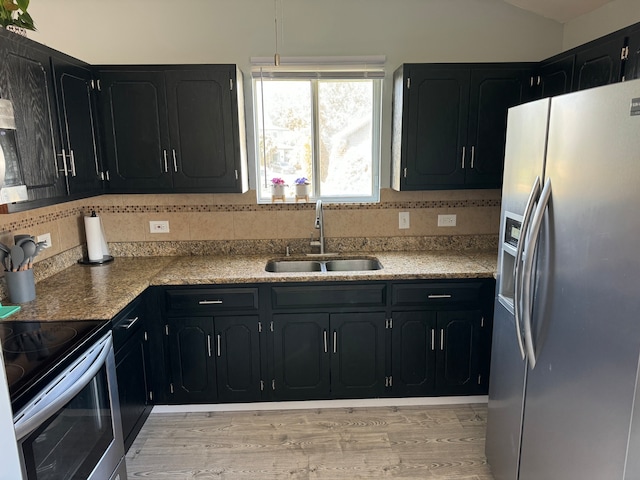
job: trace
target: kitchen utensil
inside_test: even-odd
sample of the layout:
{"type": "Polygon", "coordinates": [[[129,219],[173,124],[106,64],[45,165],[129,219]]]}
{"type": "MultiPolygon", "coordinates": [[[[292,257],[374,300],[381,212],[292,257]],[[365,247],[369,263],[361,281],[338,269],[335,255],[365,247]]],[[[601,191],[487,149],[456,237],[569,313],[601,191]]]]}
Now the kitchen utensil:
{"type": "Polygon", "coordinates": [[[30,238],[28,238],[21,242],[20,245],[23,250],[25,257],[21,265],[21,269],[32,268],[33,264],[33,258],[36,252],[37,246],[35,242],[30,238]]]}
{"type": "Polygon", "coordinates": [[[25,257],[23,249],[19,245],[15,245],[10,249],[11,263],[11,271],[16,272],[19,268],[25,257]]]}

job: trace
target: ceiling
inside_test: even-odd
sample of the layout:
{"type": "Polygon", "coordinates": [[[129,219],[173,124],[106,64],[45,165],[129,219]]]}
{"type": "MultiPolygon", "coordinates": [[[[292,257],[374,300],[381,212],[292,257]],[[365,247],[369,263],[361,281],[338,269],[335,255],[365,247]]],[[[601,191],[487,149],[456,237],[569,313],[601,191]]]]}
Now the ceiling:
{"type": "Polygon", "coordinates": [[[504,0],[505,2],[545,17],[564,23],[577,17],[594,10],[612,1],[613,0],[504,0]]]}

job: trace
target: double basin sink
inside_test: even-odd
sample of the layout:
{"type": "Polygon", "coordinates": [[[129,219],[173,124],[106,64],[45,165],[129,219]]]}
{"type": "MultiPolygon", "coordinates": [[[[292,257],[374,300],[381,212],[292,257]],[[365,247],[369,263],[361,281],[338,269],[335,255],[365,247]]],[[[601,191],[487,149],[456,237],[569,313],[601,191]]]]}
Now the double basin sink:
{"type": "Polygon", "coordinates": [[[265,271],[275,273],[296,272],[300,273],[307,272],[338,272],[379,270],[383,268],[378,259],[369,257],[370,258],[354,258],[348,259],[344,258],[334,259],[316,259],[310,260],[290,259],[273,259],[268,261],[265,267],[265,271]]]}

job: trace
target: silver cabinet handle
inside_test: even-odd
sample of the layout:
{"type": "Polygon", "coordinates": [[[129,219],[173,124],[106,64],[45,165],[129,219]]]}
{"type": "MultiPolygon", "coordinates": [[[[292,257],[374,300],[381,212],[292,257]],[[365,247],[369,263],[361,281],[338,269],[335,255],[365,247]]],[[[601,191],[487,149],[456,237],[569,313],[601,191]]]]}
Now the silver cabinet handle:
{"type": "Polygon", "coordinates": [[[523,220],[521,227],[520,241],[518,243],[514,265],[514,313],[517,338],[518,344],[523,361],[526,355],[523,340],[523,333],[521,327],[522,314],[521,311],[521,265],[526,239],[528,238],[527,231],[528,230],[534,206],[540,194],[540,178],[538,175],[534,180],[525,209],[523,220]]]}
{"type": "MultiPolygon", "coordinates": [[[[68,172],[66,160],[67,154],[66,155],[66,150],[64,148],[60,150],[63,153],[57,154],[57,156],[62,157],[63,165],[63,166],[62,173],[63,171],[65,177],[69,176],[68,175],[68,172]]],[[[56,167],[57,171],[61,171],[60,170],[57,165],[57,161],[56,163],[56,167]]]]}
{"type": "Polygon", "coordinates": [[[467,147],[463,146],[462,151],[461,165],[462,169],[465,169],[465,162],[466,152],[466,148],[467,147]]]}
{"type": "Polygon", "coordinates": [[[471,147],[471,163],[470,165],[471,169],[474,169],[475,150],[475,149],[475,145],[471,147]]]}
{"type": "Polygon", "coordinates": [[[205,305],[218,304],[222,304],[223,302],[223,300],[202,300],[198,302],[200,306],[201,305],[205,305]]]}
{"type": "Polygon", "coordinates": [[[532,332],[532,290],[534,270],[533,263],[540,235],[540,230],[545,211],[549,202],[551,194],[551,180],[547,179],[531,222],[530,243],[527,247],[526,255],[523,267],[523,286],[522,290],[523,298],[523,319],[525,341],[530,367],[534,369],[537,361],[532,332]]]}
{"type": "Polygon", "coordinates": [[[324,349],[324,353],[326,353],[328,352],[327,337],[327,331],[325,330],[323,330],[323,339],[324,349]]]}
{"type": "Polygon", "coordinates": [[[333,353],[336,354],[337,352],[337,331],[334,330],[333,335],[333,353]]]}
{"type": "Polygon", "coordinates": [[[441,329],[440,332],[440,350],[443,351],[444,349],[444,329],[441,329]]]}
{"type": "Polygon", "coordinates": [[[221,336],[219,333],[217,336],[217,356],[220,357],[221,355],[221,336]]]}
{"type": "Polygon", "coordinates": [[[211,339],[211,335],[207,335],[207,346],[208,356],[211,357],[212,355],[211,339]]]}
{"type": "Polygon", "coordinates": [[[437,299],[452,298],[452,295],[450,294],[429,294],[428,297],[428,299],[437,299]]]}
{"type": "Polygon", "coordinates": [[[178,172],[177,164],[176,153],[175,149],[172,149],[172,153],[174,169],[175,172],[178,172]]]}
{"type": "Polygon", "coordinates": [[[136,317],[132,319],[128,319],[128,322],[125,326],[124,324],[119,327],[126,330],[127,330],[131,328],[134,324],[138,322],[139,318],[137,315],[136,317]]]}
{"type": "Polygon", "coordinates": [[[76,177],[76,172],[75,161],[74,152],[72,148],[70,151],[71,173],[73,177],[76,177]]]}
{"type": "Polygon", "coordinates": [[[435,329],[431,329],[431,350],[434,351],[435,351],[435,329]]]}
{"type": "Polygon", "coordinates": [[[168,173],[168,168],[167,151],[165,150],[163,150],[163,154],[164,168],[165,173],[168,173]]]}

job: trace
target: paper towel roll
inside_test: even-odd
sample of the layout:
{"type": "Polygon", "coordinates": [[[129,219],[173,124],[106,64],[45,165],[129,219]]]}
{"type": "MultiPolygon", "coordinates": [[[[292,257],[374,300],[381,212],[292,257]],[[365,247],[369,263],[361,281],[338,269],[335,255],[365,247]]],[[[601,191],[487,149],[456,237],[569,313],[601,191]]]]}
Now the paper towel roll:
{"type": "Polygon", "coordinates": [[[84,221],[89,261],[101,261],[103,257],[109,255],[108,249],[100,217],[96,216],[94,211],[91,216],[85,216],[84,221]]]}

